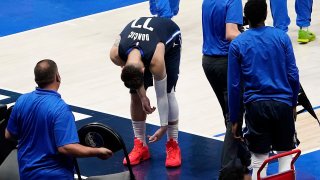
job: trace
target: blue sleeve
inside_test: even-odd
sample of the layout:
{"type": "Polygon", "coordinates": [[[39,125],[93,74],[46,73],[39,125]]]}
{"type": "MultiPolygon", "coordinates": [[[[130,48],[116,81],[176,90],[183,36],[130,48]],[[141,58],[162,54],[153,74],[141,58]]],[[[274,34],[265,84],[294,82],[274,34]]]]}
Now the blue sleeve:
{"type": "Polygon", "coordinates": [[[242,25],[243,23],[243,15],[242,4],[241,0],[230,0],[228,1],[226,17],[225,23],[233,23],[242,25]]]}
{"type": "Polygon", "coordinates": [[[296,65],[296,62],[294,53],[291,41],[288,35],[286,34],[284,35],[285,39],[284,41],[285,43],[285,50],[286,56],[287,72],[288,80],[292,90],[293,94],[292,105],[293,107],[297,105],[298,94],[300,89],[299,76],[299,71],[296,65]]]}
{"type": "Polygon", "coordinates": [[[234,42],[233,40],[229,47],[228,60],[228,103],[230,116],[230,120],[233,124],[237,122],[239,118],[238,114],[240,113],[240,108],[242,96],[241,89],[241,69],[239,51],[238,53],[237,47],[234,42]]]}
{"type": "Polygon", "coordinates": [[[57,147],[60,147],[68,144],[79,143],[79,141],[76,127],[75,123],[75,119],[74,116],[71,111],[67,105],[64,106],[59,112],[55,120],[54,125],[55,142],[57,147]]]}
{"type": "Polygon", "coordinates": [[[17,137],[18,137],[18,123],[19,125],[18,120],[18,110],[17,110],[19,107],[19,101],[18,99],[10,115],[8,122],[7,129],[10,133],[12,136],[17,137]]]}
{"type": "Polygon", "coordinates": [[[151,14],[156,15],[158,15],[160,17],[171,18],[173,17],[173,13],[172,13],[169,0],[160,0],[162,1],[154,0],[149,0],[150,10],[151,14]]]}

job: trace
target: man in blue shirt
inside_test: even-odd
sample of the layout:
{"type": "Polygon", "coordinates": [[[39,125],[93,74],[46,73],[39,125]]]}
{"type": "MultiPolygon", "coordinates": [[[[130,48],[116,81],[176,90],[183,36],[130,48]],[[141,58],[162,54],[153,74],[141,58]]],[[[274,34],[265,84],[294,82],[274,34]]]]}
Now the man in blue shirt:
{"type": "Polygon", "coordinates": [[[180,0],[149,0],[150,10],[151,14],[153,15],[157,15],[158,17],[171,18],[176,15],[178,14],[179,10],[179,4],[180,0]]]}
{"type": "MultiPolygon", "coordinates": [[[[241,108],[242,90],[246,113],[245,118],[248,131],[244,135],[248,142],[249,149],[252,153],[253,179],[256,179],[258,169],[267,157],[270,150],[275,150],[279,152],[288,151],[294,148],[294,133],[295,131],[294,118],[295,109],[299,90],[299,77],[292,45],[290,39],[286,33],[279,29],[265,26],[264,22],[267,16],[267,5],[265,0],[250,0],[245,4],[244,12],[249,21],[250,29],[246,31],[233,40],[229,48],[228,81],[228,92],[229,102],[230,120],[233,124],[233,128],[236,128],[238,123],[238,115],[241,108]]],[[[290,157],[286,157],[279,160],[279,171],[290,169],[290,157]]],[[[264,169],[262,175],[267,175],[264,169]]]]}
{"type": "Polygon", "coordinates": [[[56,63],[51,60],[46,59],[38,62],[34,69],[35,81],[38,85],[35,91],[20,96],[15,105],[9,119],[5,134],[6,138],[18,141],[18,157],[20,180],[45,179],[73,179],[73,157],[91,157],[96,156],[102,159],[106,159],[113,155],[111,151],[105,148],[93,148],[80,145],[79,141],[74,117],[68,105],[61,99],[61,95],[57,91],[59,88],[61,80],[56,63]]]}
{"type": "MultiPolygon", "coordinates": [[[[295,9],[297,16],[296,21],[296,25],[301,28],[300,29],[298,33],[298,39],[297,41],[301,43],[307,43],[311,41],[315,40],[316,37],[314,33],[308,30],[309,25],[310,27],[311,20],[311,16],[312,10],[313,0],[296,0],[295,3],[295,9]]],[[[272,15],[274,22],[273,21],[273,26],[283,30],[286,32],[288,31],[288,27],[290,23],[290,17],[288,16],[287,1],[288,0],[270,0],[270,6],[272,15]]]]}
{"type": "MultiPolygon", "coordinates": [[[[208,80],[220,104],[223,113],[225,124],[227,128],[223,146],[221,162],[221,172],[228,167],[233,166],[235,159],[237,159],[237,144],[231,132],[231,125],[229,121],[227,91],[227,76],[228,56],[228,52],[230,41],[234,39],[240,32],[238,29],[238,25],[242,25],[243,20],[242,5],[241,0],[204,0],[202,6],[202,18],[203,40],[203,44],[202,53],[203,51],[202,63],[203,69],[208,80]]],[[[242,115],[239,115],[239,120],[242,119],[242,115]]],[[[238,131],[242,131],[240,127],[238,131]]]]}

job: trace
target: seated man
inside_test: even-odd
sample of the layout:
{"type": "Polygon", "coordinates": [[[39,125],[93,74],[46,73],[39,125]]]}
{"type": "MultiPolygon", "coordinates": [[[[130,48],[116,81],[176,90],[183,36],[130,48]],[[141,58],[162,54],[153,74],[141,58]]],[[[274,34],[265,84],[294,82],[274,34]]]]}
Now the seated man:
{"type": "Polygon", "coordinates": [[[68,105],[61,99],[61,95],[57,92],[60,86],[61,80],[56,63],[50,59],[46,59],[38,62],[34,69],[35,81],[38,85],[35,91],[20,96],[17,101],[10,116],[5,133],[6,139],[18,140],[18,159],[20,180],[55,179],[74,179],[74,170],[73,157],[92,157],[96,156],[102,159],[106,159],[113,155],[111,151],[105,148],[93,148],[80,145],[75,124],[75,119],[68,105]]]}

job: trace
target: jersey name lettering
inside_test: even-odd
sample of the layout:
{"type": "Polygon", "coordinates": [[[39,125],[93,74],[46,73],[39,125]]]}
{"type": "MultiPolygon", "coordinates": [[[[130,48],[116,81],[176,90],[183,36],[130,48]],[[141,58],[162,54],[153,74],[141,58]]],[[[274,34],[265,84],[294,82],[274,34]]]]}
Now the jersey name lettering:
{"type": "Polygon", "coordinates": [[[133,31],[131,31],[131,32],[128,36],[128,38],[130,38],[134,40],[145,41],[149,41],[149,34],[138,33],[133,31]]]}

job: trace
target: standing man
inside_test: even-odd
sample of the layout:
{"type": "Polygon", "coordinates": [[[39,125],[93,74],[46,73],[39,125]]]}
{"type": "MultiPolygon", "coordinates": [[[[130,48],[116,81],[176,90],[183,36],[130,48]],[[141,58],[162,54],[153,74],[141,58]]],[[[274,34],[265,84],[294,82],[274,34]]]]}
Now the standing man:
{"type": "MultiPolygon", "coordinates": [[[[314,33],[308,30],[309,25],[310,27],[311,20],[311,16],[312,10],[313,0],[295,0],[295,9],[297,16],[296,21],[296,25],[300,28],[298,34],[298,39],[297,41],[301,43],[307,43],[311,41],[315,40],[316,37],[314,33]]],[[[275,27],[283,30],[286,32],[288,31],[288,27],[290,23],[290,17],[288,16],[287,1],[288,0],[270,0],[270,6],[273,19],[274,20],[273,25],[275,27]]]]}
{"type": "Polygon", "coordinates": [[[149,0],[150,10],[151,14],[153,15],[157,15],[158,17],[171,18],[176,15],[178,14],[179,10],[179,4],[180,0],[149,0]]]}
{"type": "MultiPolygon", "coordinates": [[[[228,52],[230,41],[239,35],[238,25],[242,25],[243,17],[242,4],[241,0],[204,0],[202,6],[202,18],[203,40],[203,46],[202,50],[203,54],[202,61],[202,66],[206,76],[220,104],[224,118],[224,120],[226,127],[226,132],[223,147],[221,161],[221,168],[220,173],[228,167],[233,166],[235,159],[237,159],[237,143],[232,134],[231,129],[232,125],[229,120],[227,82],[228,52]]],[[[239,122],[242,121],[242,114],[239,114],[239,122]]],[[[239,134],[241,131],[241,127],[239,127],[239,134]]]]}
{"type": "Polygon", "coordinates": [[[92,157],[96,156],[102,159],[106,159],[113,155],[111,151],[105,148],[93,148],[80,145],[79,143],[77,131],[75,124],[75,119],[68,105],[61,99],[61,95],[57,92],[60,86],[61,80],[56,63],[50,59],[46,59],[38,62],[34,69],[35,81],[38,85],[35,91],[20,96],[15,104],[6,128],[5,137],[11,139],[18,141],[18,152],[19,172],[21,180],[52,179],[74,179],[74,170],[73,157],[92,157]]]}
{"type": "MultiPolygon", "coordinates": [[[[149,150],[145,139],[146,123],[146,115],[154,112],[156,107],[151,107],[149,99],[146,95],[146,91],[148,87],[153,85],[153,78],[155,88],[161,127],[149,138],[149,142],[154,142],[159,140],[167,130],[167,135],[168,141],[166,145],[166,150],[167,154],[165,167],[176,167],[181,165],[181,153],[178,144],[178,129],[179,111],[178,104],[175,97],[175,87],[178,79],[181,51],[181,36],[179,26],[169,19],[158,17],[141,17],[129,23],[120,34],[119,40],[117,39],[110,52],[110,57],[114,64],[122,67],[121,79],[126,87],[130,89],[131,99],[131,106],[130,106],[133,129],[135,137],[134,142],[134,147],[129,156],[132,165],[138,164],[142,161],[150,158],[149,150]]],[[[128,164],[124,158],[123,164],[128,164]]]]}
{"type": "MultiPolygon", "coordinates": [[[[248,143],[249,149],[252,154],[253,179],[257,179],[257,171],[269,154],[270,150],[274,150],[280,152],[289,151],[295,148],[294,143],[294,136],[295,130],[294,117],[299,89],[299,77],[292,45],[290,39],[286,33],[279,29],[265,26],[264,22],[267,16],[267,7],[266,0],[249,0],[246,4],[244,10],[245,16],[248,18],[250,29],[246,31],[233,40],[229,49],[228,86],[230,120],[235,128],[238,123],[238,114],[240,110],[242,94],[241,91],[244,90],[243,95],[243,100],[246,112],[245,119],[248,130],[244,135],[248,143]]],[[[279,158],[279,171],[290,170],[291,157],[279,158]]],[[[265,168],[261,176],[266,176],[265,168]]]]}

